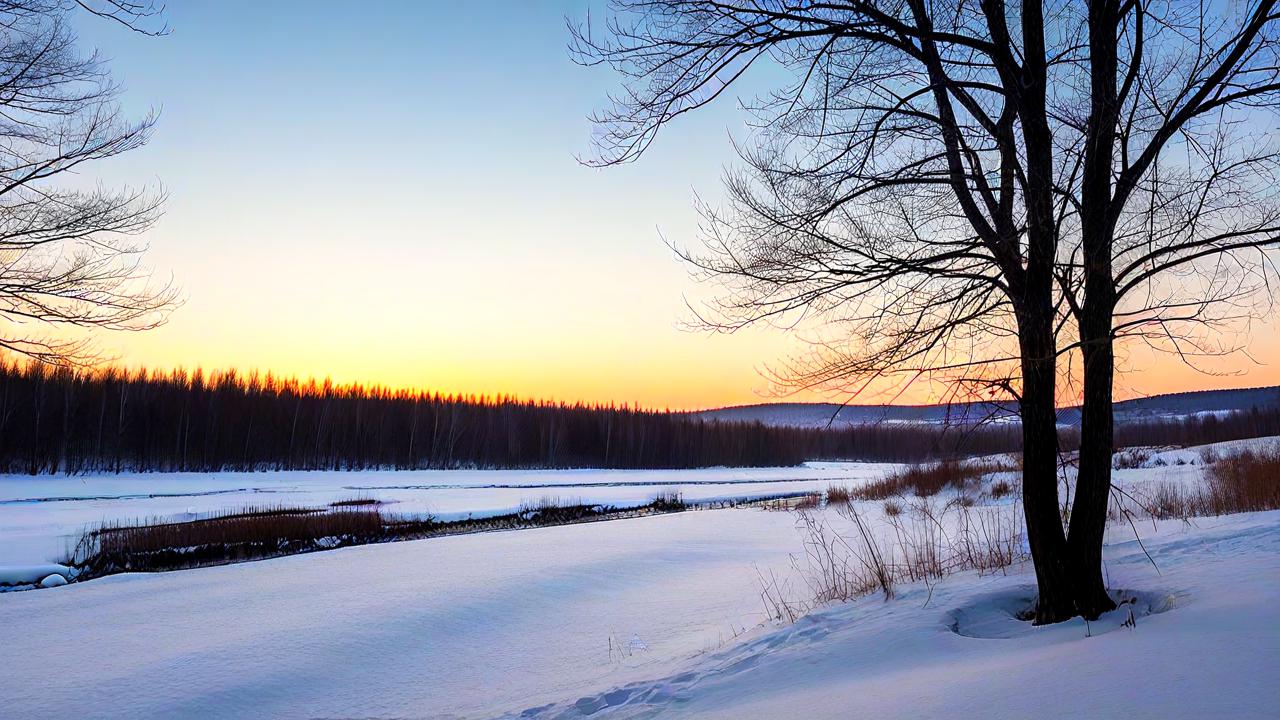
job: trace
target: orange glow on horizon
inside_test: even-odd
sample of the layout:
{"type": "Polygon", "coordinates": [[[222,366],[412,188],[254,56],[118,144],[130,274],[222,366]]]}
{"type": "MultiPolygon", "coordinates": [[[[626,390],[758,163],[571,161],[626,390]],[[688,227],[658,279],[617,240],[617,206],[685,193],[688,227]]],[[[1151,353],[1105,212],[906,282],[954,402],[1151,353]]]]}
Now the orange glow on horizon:
{"type": "MultiPolygon", "coordinates": [[[[922,381],[908,387],[873,390],[855,398],[812,390],[784,396],[770,389],[759,368],[786,356],[787,338],[768,333],[737,337],[706,337],[673,331],[664,348],[651,345],[592,349],[592,343],[567,341],[562,348],[550,343],[515,353],[471,353],[461,345],[419,360],[418,352],[368,351],[370,346],[351,348],[261,343],[245,351],[225,345],[211,348],[193,339],[176,343],[168,327],[147,335],[131,335],[119,354],[120,365],[130,368],[203,370],[206,375],[225,370],[320,382],[328,379],[339,385],[353,384],[431,393],[514,397],[526,400],[628,405],[650,409],[694,410],[770,402],[850,402],[854,404],[929,404],[941,401],[945,387],[922,381]],[[236,360],[241,351],[249,362],[236,360]]],[[[1171,356],[1144,351],[1122,352],[1115,393],[1118,400],[1175,392],[1280,385],[1280,365],[1259,363],[1242,354],[1219,360],[1213,366],[1218,374],[1205,376],[1171,356]]],[[[1266,333],[1249,345],[1254,360],[1280,357],[1273,333],[1266,333]]],[[[1058,404],[1066,406],[1078,403],[1078,388],[1063,387],[1058,404]]]]}

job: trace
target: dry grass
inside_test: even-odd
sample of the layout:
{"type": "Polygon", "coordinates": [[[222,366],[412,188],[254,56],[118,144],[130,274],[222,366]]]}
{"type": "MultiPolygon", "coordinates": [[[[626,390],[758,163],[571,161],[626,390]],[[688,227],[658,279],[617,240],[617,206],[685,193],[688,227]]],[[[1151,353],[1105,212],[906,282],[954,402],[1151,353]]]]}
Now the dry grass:
{"type": "Polygon", "coordinates": [[[1013,488],[1009,482],[1004,480],[1000,480],[993,483],[990,488],[990,496],[994,499],[999,499],[1009,495],[1013,492],[1013,488]]]}
{"type": "Polygon", "coordinates": [[[1220,515],[1235,512],[1247,512],[1280,509],[1280,448],[1262,451],[1247,450],[1232,456],[1220,459],[1211,466],[1204,495],[1206,514],[1220,515]]]}
{"type": "Polygon", "coordinates": [[[612,508],[596,504],[583,503],[580,498],[564,499],[557,496],[544,496],[536,501],[522,503],[517,514],[522,521],[535,525],[561,524],[575,522],[609,512],[612,508]]]}
{"type": "Polygon", "coordinates": [[[360,497],[349,498],[336,501],[329,503],[329,507],[333,508],[356,507],[378,506],[383,504],[382,501],[376,498],[365,496],[358,496],[360,497]]]}
{"type": "Polygon", "coordinates": [[[852,522],[857,531],[848,537],[832,529],[818,513],[799,513],[800,521],[804,531],[804,544],[808,565],[804,578],[813,596],[813,603],[819,604],[832,601],[846,601],[877,591],[881,592],[886,599],[893,597],[894,591],[893,573],[881,550],[878,540],[857,511],[850,504],[840,508],[840,514],[852,522]]]}
{"type": "Polygon", "coordinates": [[[1015,508],[1012,513],[999,508],[981,508],[971,511],[962,505],[962,509],[957,515],[958,527],[950,550],[959,569],[975,569],[981,572],[990,572],[1008,567],[1023,557],[1022,540],[1024,526],[1020,508],[1015,508]]]}
{"type": "Polygon", "coordinates": [[[1144,511],[1151,517],[1157,519],[1185,519],[1198,513],[1200,493],[1188,490],[1184,486],[1171,482],[1160,482],[1154,484],[1149,491],[1143,494],[1142,502],[1144,511]]]}
{"type": "Polygon", "coordinates": [[[688,506],[684,499],[682,494],[678,489],[668,488],[657,493],[651,501],[648,507],[658,512],[675,512],[687,509],[688,506]]]}
{"type": "Polygon", "coordinates": [[[68,562],[95,576],[113,572],[169,569],[298,552],[320,548],[371,541],[385,535],[385,519],[376,506],[334,510],[288,507],[257,507],[187,522],[107,523],[84,533],[70,554],[68,562]]]}
{"type": "Polygon", "coordinates": [[[80,569],[79,580],[128,571],[162,571],[258,559],[352,545],[493,530],[507,530],[588,521],[611,517],[626,517],[655,512],[675,512],[689,508],[677,490],[663,490],[646,506],[621,510],[614,507],[562,500],[551,495],[523,505],[517,513],[439,522],[433,517],[392,516],[381,510],[383,503],[362,497],[334,502],[329,507],[313,508],[276,506],[254,507],[192,521],[170,522],[159,520],[124,523],[108,523],[86,530],[62,562],[80,569]]]}
{"type": "Polygon", "coordinates": [[[888,553],[893,560],[890,570],[895,580],[928,581],[966,570],[976,570],[982,573],[1001,570],[1022,559],[1022,540],[1024,529],[1021,507],[1017,505],[975,506],[960,499],[938,505],[926,499],[916,500],[903,514],[889,518],[896,539],[888,553]]]}
{"type": "Polygon", "coordinates": [[[792,509],[799,511],[809,510],[817,508],[821,506],[823,495],[819,492],[811,492],[803,495],[795,499],[792,509]]]}
{"type": "Polygon", "coordinates": [[[1197,516],[1213,516],[1237,513],[1280,509],[1280,450],[1246,450],[1232,455],[1202,454],[1202,458],[1213,461],[1206,469],[1203,485],[1198,487],[1165,481],[1135,487],[1113,499],[1109,515],[1116,520],[1126,515],[1142,514],[1157,519],[1186,519],[1197,516]]]}
{"type": "Polygon", "coordinates": [[[803,532],[804,558],[797,561],[795,570],[808,591],[798,598],[787,583],[775,575],[761,576],[761,597],[772,619],[789,623],[817,605],[833,601],[846,601],[875,592],[891,599],[898,583],[922,581],[927,584],[957,571],[976,570],[981,573],[999,571],[1023,559],[1022,538],[1024,533],[1021,508],[1016,504],[972,508],[958,499],[939,504],[926,498],[913,500],[907,507],[892,499],[884,504],[889,521],[888,533],[866,519],[852,503],[837,506],[837,514],[849,523],[848,529],[838,531],[828,520],[829,514],[818,512],[799,512],[799,523],[803,532]]]}
{"type": "Polygon", "coordinates": [[[992,463],[944,461],[938,463],[909,465],[878,480],[858,487],[851,492],[857,499],[875,501],[901,496],[932,497],[947,488],[963,490],[974,485],[986,475],[1011,469],[1007,466],[992,463]]]}
{"type": "Polygon", "coordinates": [[[835,505],[848,504],[851,500],[853,495],[848,487],[835,485],[829,485],[826,491],[826,497],[828,505],[835,505]]]}

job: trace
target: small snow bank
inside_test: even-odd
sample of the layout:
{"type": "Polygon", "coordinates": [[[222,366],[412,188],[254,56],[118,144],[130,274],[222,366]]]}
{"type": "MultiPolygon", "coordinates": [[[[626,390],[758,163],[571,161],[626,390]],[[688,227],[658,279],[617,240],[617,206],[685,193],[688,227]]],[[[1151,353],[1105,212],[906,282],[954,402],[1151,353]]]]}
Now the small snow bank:
{"type": "Polygon", "coordinates": [[[58,587],[68,584],[68,581],[62,574],[54,573],[48,575],[38,583],[38,587],[45,588],[58,587]]]}
{"type": "Polygon", "coordinates": [[[76,569],[64,565],[53,563],[44,564],[16,565],[0,565],[0,591],[25,590],[40,587],[54,587],[64,585],[76,577],[76,569]]]}

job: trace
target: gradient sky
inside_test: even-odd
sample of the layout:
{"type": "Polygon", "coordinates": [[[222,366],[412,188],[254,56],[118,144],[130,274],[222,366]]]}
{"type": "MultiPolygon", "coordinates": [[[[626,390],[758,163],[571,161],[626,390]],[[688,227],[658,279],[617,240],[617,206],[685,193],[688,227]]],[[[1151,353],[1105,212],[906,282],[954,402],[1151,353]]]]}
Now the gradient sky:
{"type": "MultiPolygon", "coordinates": [[[[762,401],[769,387],[757,370],[798,349],[793,339],[765,330],[713,336],[680,330],[685,297],[707,292],[694,286],[660,238],[689,243],[695,235],[694,193],[715,200],[722,168],[732,160],[727,136],[741,131],[743,119],[730,101],[689,117],[666,133],[639,164],[606,170],[587,169],[574,159],[589,150],[589,114],[617,82],[607,69],[582,69],[567,60],[564,16],[583,17],[587,2],[391,3],[171,2],[169,37],[141,38],[99,20],[82,22],[81,40],[109,56],[131,112],[163,111],[150,146],[88,171],[107,182],[162,183],[171,195],[165,219],[149,234],[149,265],[174,277],[188,299],[167,326],[147,334],[103,334],[100,345],[129,365],[237,368],[440,390],[692,408],[762,401]]],[[[1225,376],[1207,377],[1163,359],[1136,354],[1118,388],[1121,395],[1280,383],[1278,364],[1259,366],[1241,357],[1218,366],[1225,376]]],[[[1261,361],[1280,358],[1276,324],[1256,331],[1251,354],[1261,361]]],[[[924,388],[902,400],[928,401],[924,388]]]]}

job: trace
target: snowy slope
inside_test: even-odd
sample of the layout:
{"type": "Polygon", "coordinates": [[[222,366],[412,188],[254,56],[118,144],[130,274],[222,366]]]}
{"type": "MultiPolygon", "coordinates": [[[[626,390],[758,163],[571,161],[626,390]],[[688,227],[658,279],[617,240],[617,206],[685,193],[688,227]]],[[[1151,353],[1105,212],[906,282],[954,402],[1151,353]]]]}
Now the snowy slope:
{"type": "Polygon", "coordinates": [[[120,575],[55,589],[0,594],[0,626],[9,630],[0,646],[0,716],[16,718],[133,718],[482,717],[657,675],[699,653],[717,649],[762,620],[755,567],[785,569],[799,541],[789,513],[723,510],[359,547],[250,563],[151,575],[120,575]]]}
{"type": "MultiPolygon", "coordinates": [[[[0,594],[0,626],[9,630],[0,646],[0,716],[25,718],[584,717],[709,717],[748,718],[943,717],[953,719],[1047,717],[1271,718],[1280,704],[1280,604],[1280,511],[1178,521],[1141,521],[1137,527],[1158,571],[1123,522],[1109,527],[1105,558],[1110,586],[1135,600],[1136,627],[1123,627],[1130,606],[1087,626],[1081,620],[1038,629],[1011,617],[1029,602],[1035,577],[1025,564],[991,575],[957,573],[932,585],[901,584],[893,601],[874,596],[821,608],[791,625],[769,622],[760,594],[760,576],[790,577],[804,538],[794,513],[732,509],[358,547],[243,564],[148,575],[121,575],[49,589],[0,594]]],[[[1153,454],[1149,467],[1116,471],[1117,483],[1132,490],[1153,482],[1196,483],[1203,469],[1185,449],[1153,454]]],[[[1221,444],[1220,452],[1276,439],[1221,444]]],[[[863,511],[884,522],[875,503],[863,511]]]]}
{"type": "Polygon", "coordinates": [[[1113,586],[1141,589],[1136,628],[1123,627],[1127,608],[1107,615],[1087,628],[1081,620],[1036,629],[1008,617],[1010,608],[1023,606],[1035,592],[1028,573],[983,578],[972,575],[945,579],[931,592],[918,586],[888,602],[872,597],[804,618],[795,625],[747,641],[673,673],[538,709],[524,716],[543,718],[667,716],[733,718],[937,717],[942,718],[1274,718],[1280,705],[1280,631],[1280,511],[1199,521],[1193,529],[1168,522],[1147,538],[1148,549],[1161,570],[1157,574],[1133,540],[1108,548],[1108,568],[1113,586]]]}
{"type": "Polygon", "coordinates": [[[1014,622],[1001,612],[1027,600],[1033,578],[1025,566],[1005,576],[952,575],[934,587],[906,586],[889,602],[873,597],[823,610],[790,626],[763,625],[756,571],[784,573],[800,541],[790,513],[719,510],[602,523],[362,547],[260,562],[154,575],[124,575],[48,590],[0,595],[0,626],[19,629],[0,644],[0,694],[9,717],[490,717],[522,714],[538,717],[736,717],[941,717],[954,718],[1085,717],[1273,718],[1280,691],[1274,679],[1280,660],[1280,512],[1144,525],[1144,539],[1161,572],[1153,570],[1133,539],[1115,533],[1106,553],[1112,585],[1143,592],[1142,614],[1135,629],[1119,628],[1120,614],[1094,624],[1092,638],[1080,621],[1039,630],[1014,622]],[[997,639],[959,636],[953,626],[967,633],[1015,636],[997,639]]]}

